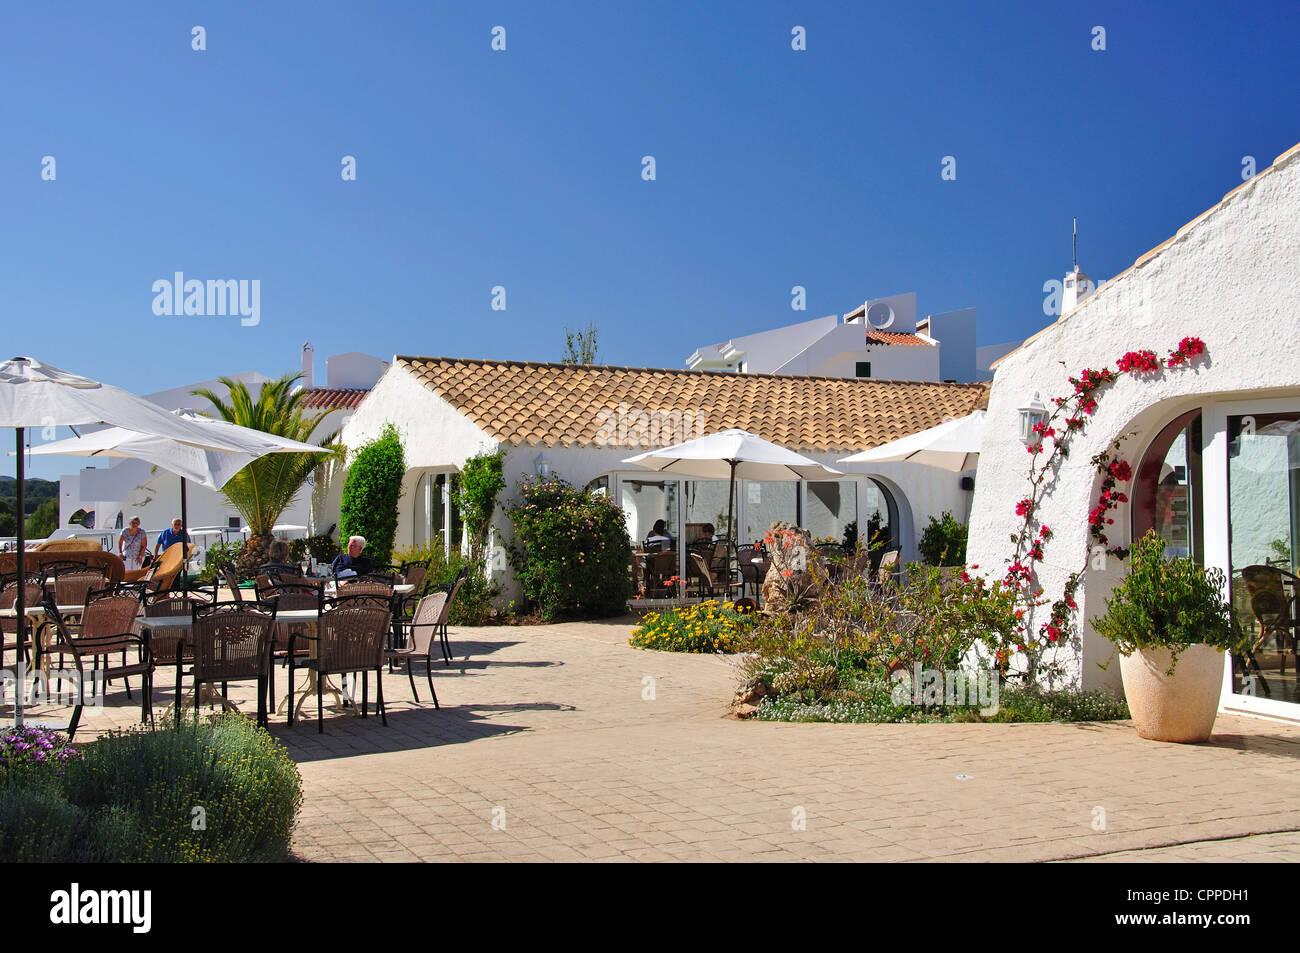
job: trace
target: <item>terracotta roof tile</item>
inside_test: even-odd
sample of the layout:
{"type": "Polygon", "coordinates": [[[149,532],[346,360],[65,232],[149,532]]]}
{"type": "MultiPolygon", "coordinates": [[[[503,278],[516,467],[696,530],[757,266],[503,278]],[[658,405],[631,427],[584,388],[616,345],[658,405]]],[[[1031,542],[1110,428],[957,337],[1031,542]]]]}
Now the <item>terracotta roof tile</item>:
{"type": "Polygon", "coordinates": [[[936,345],[917,334],[910,333],[868,330],[865,334],[866,344],[884,344],[919,347],[936,345]]]}
{"type": "Polygon", "coordinates": [[[987,406],[988,385],[721,373],[700,371],[398,356],[395,362],[497,440],[507,444],[537,446],[645,445],[649,437],[639,437],[640,413],[655,414],[650,433],[669,431],[659,446],[737,426],[797,451],[853,451],[872,447],[987,406]]]}
{"type": "Polygon", "coordinates": [[[303,404],[307,408],[318,410],[350,409],[358,407],[369,392],[367,389],[337,388],[313,388],[307,391],[303,404]]]}

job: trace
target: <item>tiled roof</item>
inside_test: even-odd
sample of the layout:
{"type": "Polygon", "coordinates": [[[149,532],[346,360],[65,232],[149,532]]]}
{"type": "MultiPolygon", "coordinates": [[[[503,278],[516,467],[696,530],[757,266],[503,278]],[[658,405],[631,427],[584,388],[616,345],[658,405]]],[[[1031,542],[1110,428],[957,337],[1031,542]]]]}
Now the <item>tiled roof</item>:
{"type": "Polygon", "coordinates": [[[304,406],[311,409],[320,410],[350,409],[358,407],[369,391],[365,389],[355,388],[313,388],[308,390],[303,402],[304,406]]]}
{"type": "Polygon", "coordinates": [[[902,332],[894,332],[867,330],[864,335],[867,344],[879,344],[924,347],[935,346],[932,342],[918,334],[902,332]]]}
{"type": "Polygon", "coordinates": [[[511,445],[574,446],[597,445],[618,429],[622,413],[636,439],[636,413],[693,414],[688,420],[699,424],[687,438],[737,426],[796,451],[853,451],[867,449],[987,406],[987,385],[722,373],[699,371],[400,356],[395,361],[495,439],[511,445]]]}

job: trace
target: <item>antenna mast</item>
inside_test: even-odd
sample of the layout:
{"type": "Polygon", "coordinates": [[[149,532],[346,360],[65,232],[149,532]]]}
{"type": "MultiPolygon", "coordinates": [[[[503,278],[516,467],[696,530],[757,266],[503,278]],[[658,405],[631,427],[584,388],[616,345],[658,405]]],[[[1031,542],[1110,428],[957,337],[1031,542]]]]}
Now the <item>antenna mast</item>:
{"type": "Polygon", "coordinates": [[[1073,237],[1073,262],[1074,270],[1078,271],[1077,260],[1077,217],[1075,217],[1073,221],[1074,222],[1073,237]]]}

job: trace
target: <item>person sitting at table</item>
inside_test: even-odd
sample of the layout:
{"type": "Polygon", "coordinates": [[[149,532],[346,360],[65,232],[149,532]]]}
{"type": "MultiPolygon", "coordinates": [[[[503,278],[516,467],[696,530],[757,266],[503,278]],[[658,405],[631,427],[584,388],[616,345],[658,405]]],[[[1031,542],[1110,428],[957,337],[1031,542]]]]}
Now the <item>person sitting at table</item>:
{"type": "Polygon", "coordinates": [[[672,549],[673,541],[667,530],[665,520],[661,519],[654,523],[651,532],[645,539],[645,548],[649,551],[660,551],[672,549]]]}
{"type": "Polygon", "coordinates": [[[346,570],[350,570],[357,575],[364,575],[372,572],[372,565],[370,559],[361,555],[367,541],[363,537],[354,535],[349,538],[346,551],[336,556],[331,565],[331,573],[336,576],[346,570]]]}
{"type": "Polygon", "coordinates": [[[269,561],[259,566],[258,573],[266,575],[274,580],[285,576],[296,577],[302,574],[301,567],[288,563],[289,553],[289,545],[287,541],[282,539],[276,539],[270,544],[268,551],[269,561]]]}
{"type": "Polygon", "coordinates": [[[154,554],[155,558],[160,557],[173,544],[183,540],[186,544],[190,542],[188,531],[182,531],[183,524],[181,519],[177,517],[172,520],[170,526],[162,531],[158,536],[154,554]]]}
{"type": "Polygon", "coordinates": [[[715,543],[718,541],[714,524],[710,523],[705,523],[702,528],[700,541],[710,543],[715,543]]]}

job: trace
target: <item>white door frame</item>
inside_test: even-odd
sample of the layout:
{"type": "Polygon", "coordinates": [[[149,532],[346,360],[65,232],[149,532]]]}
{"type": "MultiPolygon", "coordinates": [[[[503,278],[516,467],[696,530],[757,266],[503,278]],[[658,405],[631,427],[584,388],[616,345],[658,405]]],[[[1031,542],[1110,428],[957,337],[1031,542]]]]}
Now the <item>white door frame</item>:
{"type": "MultiPolygon", "coordinates": [[[[1206,568],[1217,568],[1224,573],[1225,587],[1230,586],[1228,467],[1227,419],[1231,416],[1274,413],[1300,413],[1300,398],[1280,398],[1210,403],[1204,408],[1202,421],[1203,435],[1202,463],[1204,554],[1206,568]]],[[[1263,697],[1234,694],[1232,690],[1231,658],[1225,658],[1220,705],[1221,711],[1259,716],[1300,723],[1300,704],[1263,697]]],[[[1230,590],[1225,589],[1224,596],[1230,599],[1230,590]]]]}

